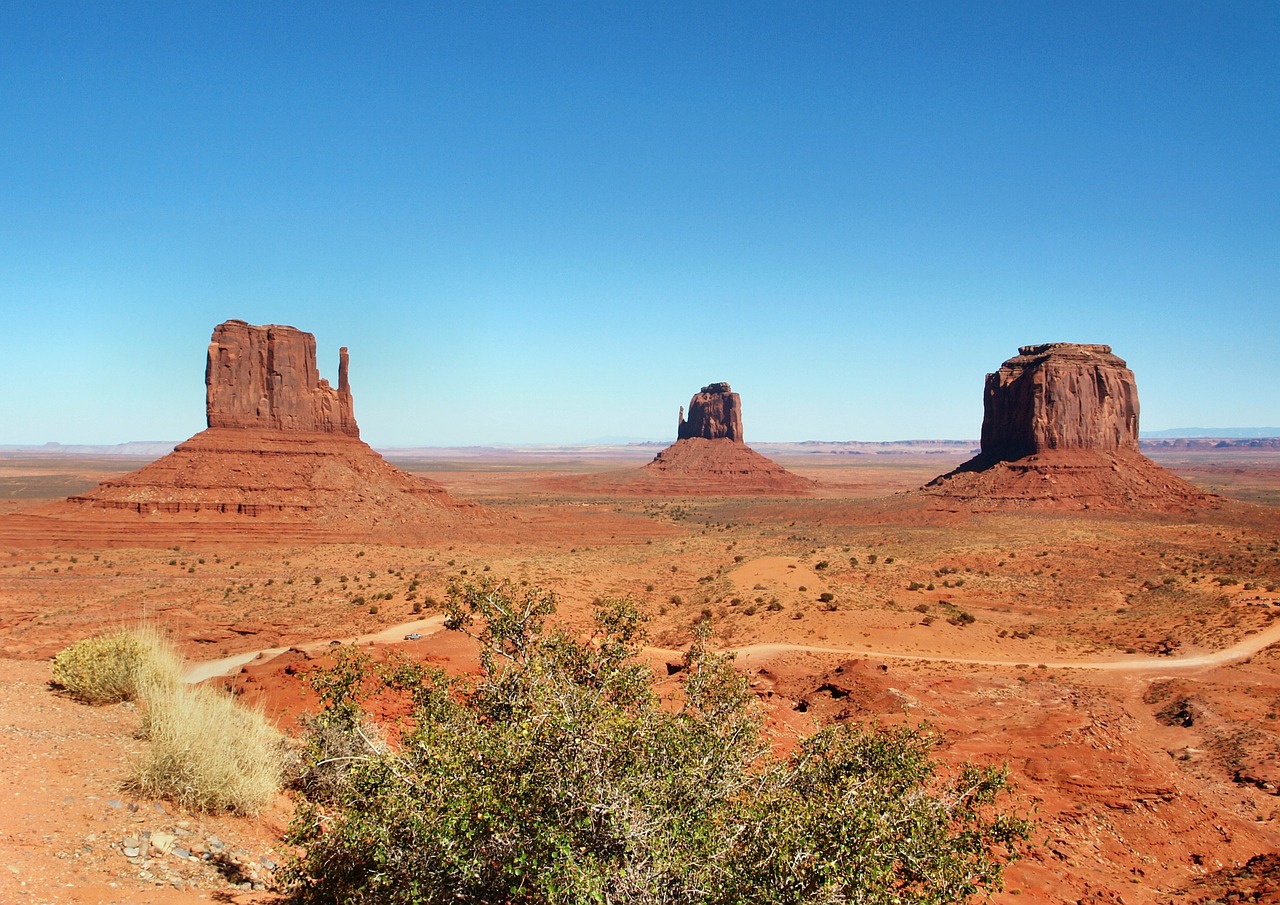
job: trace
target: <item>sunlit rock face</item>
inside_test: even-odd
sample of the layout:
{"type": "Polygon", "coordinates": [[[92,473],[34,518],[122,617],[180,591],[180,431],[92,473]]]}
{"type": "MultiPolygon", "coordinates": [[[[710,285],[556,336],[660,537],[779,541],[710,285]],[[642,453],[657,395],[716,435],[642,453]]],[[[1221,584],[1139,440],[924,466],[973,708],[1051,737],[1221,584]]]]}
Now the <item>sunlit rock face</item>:
{"type": "Polygon", "coordinates": [[[1113,354],[1109,346],[1097,344],[1053,343],[1020,347],[1018,355],[1004,362],[1000,369],[986,377],[981,445],[983,460],[1008,462],[1051,450],[1138,451],[1139,405],[1135,379],[1124,360],[1113,354]]]}
{"type": "Polygon", "coordinates": [[[484,517],[478,505],[452,500],[440,484],[396,469],[359,438],[348,377],[348,353],[341,348],[337,389],[317,375],[315,336],[290,326],[257,326],[231,319],[214,328],[205,368],[207,428],[179,445],[168,456],[67,500],[81,510],[145,516],[179,516],[183,524],[214,538],[225,528],[227,516],[244,517],[278,526],[258,533],[272,537],[344,536],[343,532],[388,532],[398,536],[484,517]]]}
{"type": "Polygon", "coordinates": [[[1134,375],[1106,344],[1051,343],[1021,347],[1018,354],[986,377],[980,454],[920,489],[938,508],[973,511],[1011,508],[1188,511],[1221,505],[1219,499],[1207,494],[1143,456],[1138,447],[1139,407],[1134,375]]]}
{"type": "Polygon", "coordinates": [[[712,440],[727,439],[739,443],[743,443],[742,408],[739,394],[732,392],[728,382],[720,382],[704,386],[690,401],[688,419],[681,413],[678,426],[678,440],[700,438],[712,440]]]}
{"type": "Polygon", "coordinates": [[[339,381],[336,390],[317,373],[315,336],[292,327],[276,325],[254,326],[240,320],[229,320],[215,327],[208,350],[206,373],[206,409],[208,427],[342,434],[359,437],[348,379],[348,353],[345,347],[340,350],[339,381]]]}

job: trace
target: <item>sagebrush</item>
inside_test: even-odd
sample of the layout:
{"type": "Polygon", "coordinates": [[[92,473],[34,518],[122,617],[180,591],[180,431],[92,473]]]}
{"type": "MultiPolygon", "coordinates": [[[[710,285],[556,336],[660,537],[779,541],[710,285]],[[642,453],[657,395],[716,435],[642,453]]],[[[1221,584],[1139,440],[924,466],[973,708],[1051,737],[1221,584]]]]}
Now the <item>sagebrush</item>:
{"type": "Polygon", "coordinates": [[[291,838],[303,851],[291,870],[298,902],[318,903],[637,903],[949,903],[998,888],[1003,867],[1026,844],[1028,823],[1002,807],[1006,778],[999,769],[972,767],[943,772],[931,757],[935,740],[922,728],[828,727],[781,759],[770,752],[755,699],[727,658],[711,654],[702,635],[685,655],[680,694],[669,701],[656,697],[651,673],[637,658],[642,637],[638,610],[626,601],[607,602],[597,612],[598,637],[583,641],[544,626],[555,600],[548,592],[483,581],[450,588],[449,626],[477,637],[482,646],[481,678],[468,685],[405,659],[375,669],[364,655],[350,654],[313,681],[325,703],[308,758],[324,780],[298,811],[291,838]],[[395,748],[369,736],[359,700],[375,685],[412,696],[416,708],[395,748]]]}

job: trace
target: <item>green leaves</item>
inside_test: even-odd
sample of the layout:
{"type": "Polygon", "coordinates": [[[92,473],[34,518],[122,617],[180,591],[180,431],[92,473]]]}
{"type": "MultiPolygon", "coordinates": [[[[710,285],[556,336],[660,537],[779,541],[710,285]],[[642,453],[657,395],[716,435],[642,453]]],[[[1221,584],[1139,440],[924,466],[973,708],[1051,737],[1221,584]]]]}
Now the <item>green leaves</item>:
{"type": "Polygon", "coordinates": [[[966,767],[954,778],[940,779],[930,755],[934,740],[921,728],[840,727],[824,728],[802,745],[775,784],[752,804],[737,858],[731,861],[732,885],[757,881],[763,888],[759,902],[807,902],[930,903],[959,902],[998,883],[1003,862],[1026,837],[1030,827],[1019,818],[999,814],[988,807],[1007,786],[1000,770],[966,767]]]}
{"type": "MultiPolygon", "coordinates": [[[[596,614],[597,636],[579,640],[545,624],[556,602],[549,592],[486,581],[453,586],[448,605],[450,627],[475,637],[483,652],[481,677],[465,687],[435,671],[402,660],[377,670],[351,657],[314,682],[328,708],[316,719],[316,738],[333,725],[343,727],[352,752],[317,801],[300,809],[293,839],[305,849],[292,869],[301,903],[643,903],[959,902],[998,883],[1001,869],[1027,838],[1026,823],[994,806],[1004,791],[1003,773],[975,767],[941,778],[931,756],[934,740],[922,729],[836,726],[823,729],[783,761],[768,752],[757,702],[727,657],[713,653],[702,631],[685,657],[681,691],[670,701],[655,697],[653,676],[637,658],[643,639],[643,618],[629,601],[604,601],[596,614]],[[379,744],[356,702],[375,685],[412,693],[417,709],[397,748],[379,744]]],[[[324,753],[313,737],[309,760],[324,753]]]]}

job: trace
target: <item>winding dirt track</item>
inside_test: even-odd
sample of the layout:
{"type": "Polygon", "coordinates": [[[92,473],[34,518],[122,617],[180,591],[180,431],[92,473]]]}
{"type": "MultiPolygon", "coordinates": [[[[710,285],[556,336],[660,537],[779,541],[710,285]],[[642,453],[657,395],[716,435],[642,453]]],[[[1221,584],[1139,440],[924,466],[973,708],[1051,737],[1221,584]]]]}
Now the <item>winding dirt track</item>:
{"type": "MultiPolygon", "coordinates": [[[[1037,661],[1036,665],[1054,669],[1083,669],[1135,673],[1160,673],[1211,668],[1241,661],[1280,641],[1280,620],[1261,631],[1247,636],[1229,647],[1214,652],[1190,655],[1120,659],[1096,659],[1053,661],[1037,661]]],[[[934,655],[920,655],[865,648],[834,648],[802,645],[764,643],[733,649],[737,662],[746,665],[787,652],[806,652],[914,661],[938,662],[980,666],[1011,667],[1027,664],[1027,659],[1019,660],[976,659],[934,655]]]]}
{"type": "MultiPolygon", "coordinates": [[[[221,659],[189,663],[183,679],[189,683],[197,683],[209,679],[229,675],[252,661],[260,659],[265,662],[291,649],[299,649],[314,652],[326,649],[335,642],[331,638],[319,641],[307,642],[246,652],[221,659]]],[[[346,644],[379,643],[390,643],[402,640],[406,634],[416,633],[426,636],[444,630],[445,615],[438,615],[386,628],[378,632],[339,640],[346,644]]]]}
{"type": "MultiPolygon", "coordinates": [[[[1054,669],[1084,669],[1117,672],[1158,674],[1211,668],[1241,661],[1280,641],[1280,620],[1261,631],[1249,635],[1227,648],[1214,652],[1174,657],[1150,657],[1123,659],[1098,659],[1051,661],[1037,661],[1036,665],[1054,669]]],[[[726,649],[740,665],[747,666],[787,653],[812,653],[1009,668],[1028,664],[1028,660],[975,659],[937,655],[924,655],[869,648],[839,648],[781,643],[763,643],[726,649]]],[[[293,648],[314,652],[329,647],[334,641],[325,640],[252,651],[221,659],[190,664],[185,675],[186,682],[193,683],[231,674],[247,663],[259,659],[267,661],[293,648]]],[[[417,633],[426,636],[444,630],[444,616],[437,615],[384,629],[378,632],[340,640],[347,644],[390,643],[402,640],[406,634],[417,633]]],[[[654,655],[679,656],[683,651],[649,647],[646,652],[654,655]]]]}

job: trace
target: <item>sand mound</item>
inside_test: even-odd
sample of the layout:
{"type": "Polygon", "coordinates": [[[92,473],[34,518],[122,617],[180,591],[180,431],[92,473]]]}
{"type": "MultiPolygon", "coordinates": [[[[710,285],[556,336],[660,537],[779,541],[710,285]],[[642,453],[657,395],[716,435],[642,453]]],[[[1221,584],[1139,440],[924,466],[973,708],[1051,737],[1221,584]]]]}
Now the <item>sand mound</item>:
{"type": "Polygon", "coordinates": [[[201,543],[278,543],[300,541],[401,540],[441,533],[463,525],[480,525],[490,520],[484,507],[454,499],[438,483],[398,470],[359,439],[338,434],[209,428],[178,446],[172,453],[136,471],[101,484],[86,493],[0,518],[0,541],[17,548],[39,546],[142,546],[201,543]]]}
{"type": "Polygon", "coordinates": [[[557,479],[548,483],[559,490],[630,495],[680,496],[788,495],[808,493],[816,486],[816,482],[796,475],[741,443],[726,439],[691,438],[678,441],[658,454],[653,461],[638,469],[557,479]]]}
{"type": "Polygon", "coordinates": [[[320,524],[331,523],[375,525],[409,524],[444,513],[479,509],[452,499],[438,483],[397,470],[361,440],[336,434],[209,428],[174,449],[173,453],[139,470],[67,500],[73,506],[126,511],[141,515],[195,513],[220,516],[233,515],[287,519],[304,518],[320,524]]]}
{"type": "Polygon", "coordinates": [[[914,493],[935,500],[944,508],[956,507],[978,511],[1002,509],[1123,510],[1141,509],[1174,512],[1220,507],[1221,499],[1202,491],[1138,453],[1126,450],[1103,452],[1087,450],[1064,450],[1036,454],[1012,461],[991,461],[980,455],[914,493]]]}

